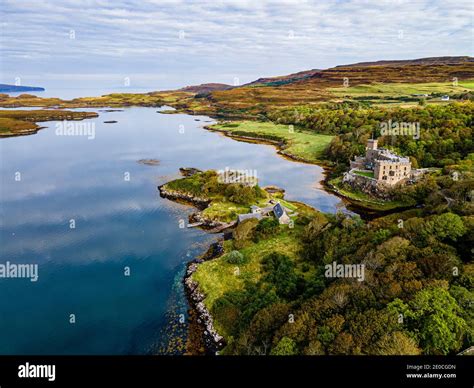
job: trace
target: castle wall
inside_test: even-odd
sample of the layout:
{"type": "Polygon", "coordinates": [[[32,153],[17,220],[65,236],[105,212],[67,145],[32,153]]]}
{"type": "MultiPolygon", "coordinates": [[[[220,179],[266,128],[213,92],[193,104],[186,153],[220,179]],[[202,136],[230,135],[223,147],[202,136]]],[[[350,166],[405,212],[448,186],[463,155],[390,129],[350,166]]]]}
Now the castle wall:
{"type": "Polygon", "coordinates": [[[374,173],[374,178],[380,181],[389,185],[393,185],[403,180],[410,178],[411,172],[411,162],[397,162],[382,160],[377,160],[375,164],[374,173]]]}

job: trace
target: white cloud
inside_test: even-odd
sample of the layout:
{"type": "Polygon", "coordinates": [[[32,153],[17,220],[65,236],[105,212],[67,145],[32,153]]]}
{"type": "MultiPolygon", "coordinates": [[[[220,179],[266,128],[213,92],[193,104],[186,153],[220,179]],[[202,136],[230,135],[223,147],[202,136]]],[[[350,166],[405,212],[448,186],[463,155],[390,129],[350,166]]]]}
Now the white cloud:
{"type": "Polygon", "coordinates": [[[227,74],[234,74],[244,82],[260,77],[365,60],[414,58],[443,55],[471,55],[473,46],[472,32],[473,4],[469,1],[450,0],[442,1],[421,0],[377,1],[246,1],[240,0],[211,2],[193,1],[88,1],[52,0],[34,1],[5,0],[0,16],[4,21],[1,26],[3,36],[1,44],[2,76],[0,81],[7,82],[18,75],[28,79],[38,78],[37,84],[41,84],[41,77],[45,72],[56,74],[76,74],[81,81],[91,73],[91,81],[96,82],[93,74],[103,74],[104,81],[113,78],[107,74],[171,74],[160,84],[165,88],[191,84],[198,80],[229,82],[227,74]],[[70,30],[74,31],[75,39],[70,39],[70,30]],[[180,40],[180,31],[184,31],[184,38],[180,40]]]}

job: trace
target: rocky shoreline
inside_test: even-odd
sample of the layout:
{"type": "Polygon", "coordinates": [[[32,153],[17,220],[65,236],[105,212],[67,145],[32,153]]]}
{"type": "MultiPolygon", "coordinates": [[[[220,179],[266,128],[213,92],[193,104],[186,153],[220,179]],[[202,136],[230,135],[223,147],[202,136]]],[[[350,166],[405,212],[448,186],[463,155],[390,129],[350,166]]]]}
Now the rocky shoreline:
{"type": "Polygon", "coordinates": [[[208,207],[210,200],[205,198],[191,195],[190,194],[168,189],[165,184],[157,187],[161,197],[180,202],[192,205],[200,210],[200,211],[194,213],[189,216],[189,223],[198,223],[200,227],[207,230],[211,229],[214,232],[219,232],[227,228],[231,227],[234,223],[226,223],[219,221],[210,219],[203,217],[201,211],[208,207]]]}
{"type": "Polygon", "coordinates": [[[212,244],[202,258],[198,258],[187,264],[186,273],[184,279],[185,292],[192,309],[194,310],[195,314],[192,314],[197,324],[202,329],[202,337],[205,354],[212,355],[216,355],[226,344],[224,339],[217,331],[214,326],[213,319],[209,311],[204,303],[205,295],[199,288],[198,283],[192,279],[192,276],[202,262],[213,259],[220,256],[223,252],[222,240],[212,244]]]}
{"type": "Polygon", "coordinates": [[[204,198],[191,195],[190,194],[177,191],[168,189],[165,184],[157,187],[161,197],[173,200],[182,201],[189,203],[202,210],[206,208],[209,204],[211,200],[204,198]]]}
{"type": "MultiPolygon", "coordinates": [[[[213,259],[220,256],[224,252],[223,243],[221,240],[210,245],[206,253],[199,258],[187,263],[185,275],[183,280],[186,296],[191,308],[190,317],[190,327],[198,327],[200,334],[197,339],[193,334],[194,339],[188,339],[187,353],[192,355],[201,354],[214,355],[225,346],[225,341],[223,337],[219,335],[214,326],[212,317],[204,303],[205,295],[199,288],[198,283],[192,279],[192,276],[202,262],[213,259]]],[[[165,184],[157,187],[161,197],[176,201],[181,201],[194,206],[200,209],[206,208],[211,201],[207,199],[168,189],[165,184]]],[[[208,228],[218,228],[227,225],[217,221],[205,220],[199,212],[191,214],[189,218],[190,222],[195,222],[202,223],[201,227],[208,228]]]]}

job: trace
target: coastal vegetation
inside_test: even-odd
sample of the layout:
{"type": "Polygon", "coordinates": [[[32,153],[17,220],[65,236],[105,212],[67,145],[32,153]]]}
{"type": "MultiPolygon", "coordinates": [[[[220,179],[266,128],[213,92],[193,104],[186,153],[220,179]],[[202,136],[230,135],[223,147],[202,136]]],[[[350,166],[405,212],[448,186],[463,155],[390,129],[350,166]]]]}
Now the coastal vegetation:
{"type": "Polygon", "coordinates": [[[0,110],[0,137],[24,135],[35,133],[41,128],[35,122],[55,121],[60,120],[80,120],[88,118],[93,118],[98,116],[98,114],[94,112],[83,112],[63,110],[0,110]]]}
{"type": "Polygon", "coordinates": [[[213,170],[203,172],[199,172],[187,177],[171,181],[160,187],[161,194],[165,193],[166,196],[179,198],[194,203],[204,204],[204,208],[200,213],[201,218],[208,222],[228,223],[236,220],[238,214],[248,213],[250,205],[254,205],[265,206],[272,196],[257,185],[253,186],[236,183],[222,183],[217,172],[213,170]]]}
{"type": "Polygon", "coordinates": [[[0,106],[7,107],[39,107],[62,108],[106,107],[144,106],[158,107],[164,105],[170,104],[175,104],[184,99],[194,96],[192,92],[184,92],[178,91],[143,93],[115,93],[97,97],[82,97],[69,100],[64,100],[54,97],[48,97],[44,98],[29,94],[22,94],[16,97],[11,97],[5,94],[0,94],[0,106]]]}
{"type": "MultiPolygon", "coordinates": [[[[392,355],[403,354],[452,354],[470,346],[474,340],[474,318],[469,307],[473,297],[474,268],[471,258],[471,248],[474,242],[474,209],[471,196],[473,181],[472,160],[468,158],[454,167],[463,173],[455,179],[450,178],[450,167],[426,176],[419,184],[400,189],[400,198],[415,200],[410,209],[364,222],[359,217],[342,214],[323,214],[301,203],[284,202],[293,207],[297,215],[291,225],[281,225],[273,219],[246,219],[233,229],[232,238],[223,242],[223,252],[217,257],[199,264],[191,277],[205,296],[203,303],[212,315],[215,329],[225,338],[226,344],[220,353],[242,355],[269,354],[277,355],[366,354],[392,355]],[[325,268],[332,263],[343,263],[347,265],[363,265],[365,269],[364,279],[326,277],[325,268]]],[[[208,171],[170,182],[169,188],[219,201],[229,201],[228,184],[220,183],[215,172],[208,171]]],[[[245,209],[259,199],[259,194],[251,197],[245,196],[232,203],[245,209]]]]}
{"type": "MultiPolygon", "coordinates": [[[[339,214],[305,213],[292,229],[280,224],[264,237],[257,232],[262,221],[247,220],[234,230],[234,239],[224,242],[225,252],[221,257],[202,263],[193,276],[206,296],[204,302],[214,318],[215,327],[226,339],[227,345],[220,353],[245,355],[266,354],[304,354],[308,355],[337,354],[452,354],[473,344],[474,319],[470,306],[473,296],[474,267],[470,258],[473,239],[473,208],[465,189],[458,199],[459,203],[449,206],[439,196],[424,207],[379,218],[367,223],[358,218],[339,214]],[[353,278],[330,278],[325,275],[325,266],[334,262],[365,265],[365,279],[361,282],[353,278]],[[244,259],[237,265],[232,260],[238,251],[244,259]]],[[[467,182],[451,181],[446,188],[440,181],[432,188],[437,195],[444,190],[462,191],[467,182]]]]}

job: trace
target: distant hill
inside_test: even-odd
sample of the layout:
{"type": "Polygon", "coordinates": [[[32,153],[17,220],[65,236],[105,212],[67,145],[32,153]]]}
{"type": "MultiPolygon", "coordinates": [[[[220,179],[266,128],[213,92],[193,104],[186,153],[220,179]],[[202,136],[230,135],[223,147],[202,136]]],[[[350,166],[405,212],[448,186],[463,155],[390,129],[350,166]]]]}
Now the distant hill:
{"type": "Polygon", "coordinates": [[[7,93],[21,92],[34,91],[44,91],[45,89],[41,87],[24,86],[20,86],[5,84],[0,84],[0,92],[7,93]]]}
{"type": "Polygon", "coordinates": [[[184,87],[178,90],[188,92],[199,94],[208,93],[214,91],[227,90],[233,88],[233,86],[225,84],[219,83],[205,83],[207,84],[203,84],[184,87]]]}
{"type": "Polygon", "coordinates": [[[474,62],[474,58],[467,56],[447,56],[443,57],[431,57],[415,59],[407,60],[383,60],[371,62],[361,62],[353,64],[343,65],[339,65],[334,68],[347,67],[357,67],[380,66],[395,66],[418,65],[447,65],[452,64],[452,65],[465,63],[468,62],[474,62]]]}
{"type": "Polygon", "coordinates": [[[290,83],[309,78],[321,71],[322,70],[316,69],[311,69],[313,70],[308,70],[290,74],[289,75],[279,76],[264,78],[260,78],[252,82],[248,83],[242,86],[278,86],[290,83]]]}
{"type": "MultiPolygon", "coordinates": [[[[454,81],[474,80],[474,58],[467,56],[457,57],[436,57],[407,60],[385,60],[374,62],[365,62],[338,66],[322,70],[313,69],[282,76],[260,78],[247,84],[223,90],[214,90],[206,96],[208,100],[207,109],[223,114],[230,112],[239,112],[239,114],[254,115],[273,109],[297,105],[314,104],[331,101],[339,101],[350,98],[351,87],[362,85],[393,85],[399,85],[437,83],[442,83],[446,85],[444,89],[440,86],[438,93],[456,93],[467,92],[462,86],[458,90],[448,91],[454,81]]],[[[425,89],[419,92],[416,88],[404,94],[428,93],[425,89]]],[[[371,95],[380,95],[381,91],[374,89],[371,95]]],[[[392,92],[386,91],[384,98],[392,92]]]]}

